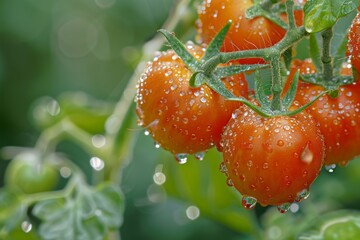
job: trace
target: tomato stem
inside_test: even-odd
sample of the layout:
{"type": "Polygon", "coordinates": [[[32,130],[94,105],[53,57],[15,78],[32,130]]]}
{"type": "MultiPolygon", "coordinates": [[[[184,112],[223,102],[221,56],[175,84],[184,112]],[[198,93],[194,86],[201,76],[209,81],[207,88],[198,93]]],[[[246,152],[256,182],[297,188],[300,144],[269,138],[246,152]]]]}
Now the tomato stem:
{"type": "Polygon", "coordinates": [[[323,66],[323,80],[324,82],[328,82],[332,80],[333,78],[333,59],[330,54],[331,44],[331,40],[333,36],[333,29],[332,27],[323,31],[321,35],[323,44],[322,45],[322,54],[321,59],[323,66]]]}
{"type": "Polygon", "coordinates": [[[294,4],[293,0],[287,0],[286,5],[286,10],[288,19],[289,29],[295,29],[296,27],[296,25],[294,15],[293,8],[294,10],[294,4]]]}
{"type": "Polygon", "coordinates": [[[271,89],[272,93],[271,110],[274,111],[281,111],[282,109],[281,97],[282,87],[281,81],[280,64],[280,55],[276,55],[269,61],[271,61],[272,77],[272,85],[271,89]]]}

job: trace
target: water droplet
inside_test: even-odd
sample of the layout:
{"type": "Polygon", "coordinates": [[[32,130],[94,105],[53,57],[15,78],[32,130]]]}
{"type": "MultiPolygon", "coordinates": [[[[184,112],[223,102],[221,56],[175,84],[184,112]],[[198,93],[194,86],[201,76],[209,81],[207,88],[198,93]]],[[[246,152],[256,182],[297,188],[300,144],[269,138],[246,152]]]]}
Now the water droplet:
{"type": "Polygon", "coordinates": [[[32,229],[32,224],[28,221],[23,221],[21,224],[21,228],[25,233],[29,233],[32,229]]]}
{"type": "Polygon", "coordinates": [[[103,213],[100,209],[96,209],[94,213],[97,217],[99,217],[103,215],[103,213]]]}
{"type": "Polygon", "coordinates": [[[145,136],[149,136],[150,132],[147,130],[145,130],[144,133],[145,136]]]}
{"type": "Polygon", "coordinates": [[[161,146],[161,144],[157,142],[154,142],[154,145],[156,149],[159,149],[161,146]]]}
{"type": "Polygon", "coordinates": [[[190,220],[194,220],[198,218],[200,215],[200,209],[198,207],[194,206],[189,206],[186,210],[186,215],[190,220]]]}
{"type": "Polygon", "coordinates": [[[229,177],[226,179],[226,184],[230,187],[234,186],[232,179],[229,177]]]}
{"type": "Polygon", "coordinates": [[[284,141],[280,140],[278,140],[277,145],[281,147],[284,146],[284,141]]]}
{"type": "Polygon", "coordinates": [[[144,125],[144,121],[142,119],[138,119],[137,121],[137,125],[140,127],[144,125]]]}
{"type": "Polygon", "coordinates": [[[307,189],[305,189],[301,191],[297,194],[297,196],[295,200],[297,202],[301,202],[299,201],[305,200],[309,197],[310,193],[311,192],[307,189]]]}
{"type": "Polygon", "coordinates": [[[293,213],[295,213],[299,211],[299,208],[300,210],[299,204],[295,203],[292,203],[290,207],[290,211],[293,213]]]}
{"type": "Polygon", "coordinates": [[[291,204],[289,203],[285,203],[277,207],[278,211],[281,213],[286,213],[290,208],[291,204]]]}
{"type": "Polygon", "coordinates": [[[333,173],[335,168],[336,168],[336,164],[333,164],[325,166],[325,170],[329,172],[329,173],[333,173]]]}
{"type": "Polygon", "coordinates": [[[72,172],[70,168],[66,167],[61,167],[60,171],[60,175],[64,178],[69,178],[71,176],[72,172]]]}
{"type": "Polygon", "coordinates": [[[188,154],[184,153],[180,153],[178,154],[177,155],[176,153],[175,158],[179,164],[184,164],[186,163],[188,158],[188,154]]]}
{"type": "Polygon", "coordinates": [[[53,99],[49,99],[49,100],[46,106],[46,111],[52,116],[56,116],[60,114],[60,106],[57,101],[53,99]]]}
{"type": "Polygon", "coordinates": [[[220,168],[220,172],[225,173],[229,172],[228,171],[227,167],[225,163],[226,162],[222,162],[220,165],[219,170],[220,168]]]}
{"type": "Polygon", "coordinates": [[[268,169],[269,167],[269,163],[265,162],[263,165],[263,169],[268,169]]]}
{"type": "Polygon", "coordinates": [[[163,185],[166,181],[166,176],[163,172],[159,171],[160,172],[155,172],[154,176],[153,174],[153,179],[154,183],[160,186],[161,185],[163,185]]]}
{"type": "Polygon", "coordinates": [[[92,157],[90,160],[90,164],[93,169],[97,171],[99,171],[103,169],[105,165],[104,161],[101,159],[97,157],[92,157]]]}
{"type": "Polygon", "coordinates": [[[98,135],[94,135],[92,138],[92,144],[97,148],[101,148],[105,146],[106,144],[106,140],[105,136],[104,136],[100,134],[96,134],[98,135]]]}
{"type": "Polygon", "coordinates": [[[194,155],[196,159],[202,161],[204,159],[205,153],[206,152],[197,152],[199,153],[195,153],[194,155]]]}
{"type": "Polygon", "coordinates": [[[255,207],[257,203],[257,199],[253,197],[245,196],[243,196],[242,201],[242,205],[244,208],[249,210],[250,209],[256,208],[255,207]]]}
{"type": "Polygon", "coordinates": [[[312,161],[314,156],[310,149],[309,148],[309,143],[308,143],[305,148],[302,152],[300,157],[301,161],[306,162],[304,163],[310,164],[312,161]]]}
{"type": "Polygon", "coordinates": [[[200,101],[203,103],[206,103],[206,98],[205,97],[201,97],[200,101]]]}

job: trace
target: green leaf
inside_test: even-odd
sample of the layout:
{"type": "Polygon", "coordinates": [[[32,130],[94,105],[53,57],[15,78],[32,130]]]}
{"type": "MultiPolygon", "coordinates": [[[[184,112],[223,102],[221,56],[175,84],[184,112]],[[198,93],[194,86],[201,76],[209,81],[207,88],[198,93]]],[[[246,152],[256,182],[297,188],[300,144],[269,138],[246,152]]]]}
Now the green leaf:
{"type": "Polygon", "coordinates": [[[191,157],[186,164],[180,165],[174,160],[172,155],[164,151],[161,152],[161,162],[163,165],[163,172],[166,177],[166,181],[163,185],[168,195],[184,202],[187,204],[197,206],[200,210],[200,216],[206,216],[218,221],[239,232],[256,234],[256,225],[254,216],[255,212],[245,210],[241,204],[241,195],[234,189],[226,185],[226,176],[219,171],[219,167],[222,158],[221,154],[214,149],[207,152],[203,161],[199,161],[191,157]]]}
{"type": "Polygon", "coordinates": [[[11,232],[16,228],[20,226],[21,222],[25,219],[26,215],[27,206],[21,203],[21,202],[18,196],[4,189],[2,189],[0,193],[0,237],[2,233],[3,234],[7,234],[11,232]]]}
{"type": "Polygon", "coordinates": [[[261,16],[266,18],[273,22],[284,29],[287,29],[288,27],[288,26],[278,15],[268,11],[262,8],[261,4],[256,4],[254,5],[248,9],[247,10],[245,15],[247,19],[253,19],[253,18],[261,16]]]}
{"type": "Polygon", "coordinates": [[[319,32],[326,29],[332,27],[336,23],[338,19],[345,16],[357,8],[358,4],[358,0],[313,0],[311,1],[307,1],[304,7],[304,25],[307,32],[312,33],[319,32]]]}
{"type": "Polygon", "coordinates": [[[167,30],[162,29],[158,31],[163,34],[169,43],[171,47],[176,53],[183,61],[186,65],[192,72],[196,72],[196,71],[198,67],[198,62],[193,55],[189,53],[186,47],[174,34],[167,31],[167,30]]]}
{"type": "Polygon", "coordinates": [[[309,228],[297,238],[300,240],[315,239],[313,240],[332,239],[340,239],[355,240],[360,239],[360,212],[358,211],[341,210],[341,211],[334,212],[322,215],[310,223],[309,224],[310,228],[309,228]]]}
{"type": "Polygon", "coordinates": [[[198,71],[199,72],[195,72],[191,77],[189,83],[191,87],[195,87],[195,88],[200,86],[206,82],[206,78],[203,73],[198,71]]]}
{"type": "Polygon", "coordinates": [[[309,102],[293,111],[290,112],[285,115],[289,116],[293,116],[303,111],[310,106],[321,97],[324,95],[332,92],[332,90],[326,90],[328,91],[324,91],[319,94],[309,102]]]}
{"type": "Polygon", "coordinates": [[[65,198],[45,200],[36,204],[32,213],[42,221],[39,229],[39,233],[42,239],[55,240],[67,239],[70,240],[78,240],[97,239],[102,240],[108,231],[111,229],[119,228],[123,220],[124,204],[123,197],[120,191],[117,187],[109,185],[105,185],[97,189],[90,188],[82,184],[79,190],[74,198],[65,198]]]}
{"type": "Polygon", "coordinates": [[[255,96],[259,103],[264,107],[269,107],[270,105],[270,101],[268,96],[266,93],[266,86],[264,85],[262,79],[261,81],[260,73],[259,71],[255,71],[255,96]]]}
{"type": "Polygon", "coordinates": [[[208,79],[207,77],[207,82],[206,82],[209,86],[211,88],[216,92],[221,95],[225,97],[226,98],[236,98],[225,86],[223,82],[221,81],[219,77],[215,76],[215,74],[212,74],[208,79]]]}
{"type": "Polygon", "coordinates": [[[208,86],[216,92],[224,97],[228,100],[234,101],[238,101],[249,107],[251,109],[260,115],[264,117],[270,117],[271,115],[272,114],[266,112],[264,108],[259,107],[254,104],[246,99],[242,97],[237,97],[232,94],[225,86],[222,81],[220,81],[218,77],[213,74],[212,74],[210,78],[209,79],[208,77],[206,82],[208,86]]]}
{"type": "Polygon", "coordinates": [[[217,34],[213,39],[208,46],[206,51],[202,59],[203,62],[206,61],[215,56],[219,53],[226,35],[231,25],[231,21],[229,21],[217,34]]]}
{"type": "Polygon", "coordinates": [[[287,69],[289,70],[291,67],[292,60],[293,48],[291,47],[287,49],[286,49],[284,53],[283,52],[283,56],[286,68],[287,69]]]}
{"type": "Polygon", "coordinates": [[[265,68],[269,66],[269,64],[254,64],[250,65],[235,65],[223,67],[218,67],[213,73],[221,78],[230,76],[245,72],[253,70],[265,68]]]}
{"type": "Polygon", "coordinates": [[[317,85],[321,84],[322,80],[322,75],[317,73],[315,74],[303,74],[299,77],[303,80],[302,81],[312,84],[316,84],[317,85]]]}
{"type": "Polygon", "coordinates": [[[291,105],[295,97],[297,89],[299,77],[299,71],[298,69],[294,76],[292,80],[292,82],[289,89],[282,100],[282,103],[285,108],[288,109],[291,105]]]}
{"type": "Polygon", "coordinates": [[[310,56],[314,65],[317,70],[317,72],[322,72],[322,66],[320,52],[318,41],[316,35],[317,34],[310,34],[309,42],[310,50],[310,56]]]}

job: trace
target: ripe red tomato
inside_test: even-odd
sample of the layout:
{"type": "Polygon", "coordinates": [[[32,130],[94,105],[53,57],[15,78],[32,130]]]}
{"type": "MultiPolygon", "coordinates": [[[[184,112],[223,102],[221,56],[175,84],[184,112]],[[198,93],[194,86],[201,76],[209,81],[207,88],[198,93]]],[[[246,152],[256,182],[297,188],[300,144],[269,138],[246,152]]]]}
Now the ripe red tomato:
{"type": "Polygon", "coordinates": [[[353,20],[348,34],[348,46],[347,44],[348,53],[346,54],[350,55],[351,63],[358,73],[360,73],[360,14],[359,11],[353,20]]]}
{"type": "Polygon", "coordinates": [[[274,205],[279,206],[279,211],[286,211],[282,207],[283,204],[300,201],[303,197],[304,192],[308,192],[310,186],[318,175],[323,164],[324,152],[324,144],[323,139],[317,126],[311,115],[304,112],[293,117],[283,116],[278,116],[270,118],[263,118],[246,107],[242,106],[235,112],[233,117],[226,126],[223,136],[223,152],[224,162],[222,167],[226,166],[225,171],[228,176],[228,182],[236,188],[243,196],[243,205],[247,208],[251,208],[255,200],[262,205],[274,205]]]}
{"type": "MultiPolygon", "coordinates": [[[[253,0],[216,0],[208,1],[204,0],[199,8],[198,13],[197,29],[199,40],[208,44],[214,37],[225,25],[230,20],[232,21],[232,25],[227,35],[223,44],[222,51],[227,52],[270,47],[280,41],[285,35],[286,31],[282,28],[271,21],[263,17],[257,17],[253,19],[246,19],[245,14],[247,9],[253,5],[253,0]]],[[[265,62],[261,59],[251,58],[253,59],[242,59],[238,62],[245,64],[251,64],[265,62]]],[[[303,19],[303,11],[295,11],[296,21],[298,25],[302,25],[303,19]]],[[[296,1],[296,4],[304,4],[304,1],[296,1]]]]}
{"type": "MultiPolygon", "coordinates": [[[[170,50],[158,54],[153,61],[148,64],[138,84],[137,95],[136,99],[137,105],[136,111],[139,118],[140,125],[146,128],[158,144],[167,150],[178,156],[181,162],[182,154],[196,154],[204,151],[219,143],[224,126],[230,118],[233,111],[241,105],[237,102],[228,101],[205,85],[195,88],[190,87],[189,82],[192,73],[175,53],[174,51],[170,50]]],[[[223,83],[234,95],[247,97],[247,83],[243,74],[239,74],[234,76],[223,79],[223,83]]],[[[204,53],[204,49],[193,44],[188,44],[186,48],[199,60],[204,53]]]]}
{"type": "MultiPolygon", "coordinates": [[[[360,146],[359,148],[360,136],[360,83],[356,82],[356,83],[339,87],[339,96],[335,98],[325,95],[312,104],[307,110],[319,124],[320,130],[324,136],[326,147],[325,165],[338,164],[343,166],[345,165],[356,156],[360,155],[360,146]]],[[[295,104],[300,105],[304,105],[324,90],[322,86],[309,84],[310,83],[300,82],[298,88],[298,92],[295,98],[295,104]]],[[[301,66],[300,71],[302,74],[315,73],[316,70],[311,60],[305,60],[301,66]]],[[[342,66],[341,75],[351,75],[351,66],[347,63],[342,66]]]]}

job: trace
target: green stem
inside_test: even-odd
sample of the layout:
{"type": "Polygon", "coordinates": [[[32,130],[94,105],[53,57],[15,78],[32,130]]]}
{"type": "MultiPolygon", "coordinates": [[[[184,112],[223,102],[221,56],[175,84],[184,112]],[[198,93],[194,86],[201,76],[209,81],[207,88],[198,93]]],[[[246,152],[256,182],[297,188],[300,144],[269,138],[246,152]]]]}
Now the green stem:
{"type": "Polygon", "coordinates": [[[271,60],[272,80],[272,85],[271,89],[272,93],[271,110],[274,111],[281,111],[282,109],[281,99],[282,87],[281,81],[280,62],[280,55],[276,55],[278,56],[274,56],[271,60]]]}
{"type": "Polygon", "coordinates": [[[229,61],[244,58],[257,58],[261,57],[268,61],[270,60],[271,56],[277,54],[281,55],[284,51],[305,37],[308,33],[306,32],[304,27],[298,27],[300,28],[290,29],[283,39],[273,46],[268,48],[260,49],[247,50],[243,51],[229,52],[222,52],[216,57],[220,59],[213,58],[208,61],[218,61],[221,63],[225,63],[229,61]]]}
{"type": "Polygon", "coordinates": [[[35,146],[41,153],[46,154],[55,150],[56,146],[59,142],[65,138],[71,139],[91,154],[92,154],[101,158],[106,158],[106,153],[105,149],[99,149],[95,147],[92,143],[92,135],[91,135],[74,125],[69,119],[65,118],[58,123],[49,128],[42,132],[35,146]]]}
{"type": "Polygon", "coordinates": [[[294,15],[294,10],[293,12],[294,6],[294,1],[292,0],[287,0],[286,3],[286,9],[289,25],[289,29],[295,29],[296,27],[296,25],[294,15]]]}
{"type": "Polygon", "coordinates": [[[30,206],[38,202],[53,199],[64,198],[70,196],[74,190],[78,185],[80,176],[76,175],[71,178],[71,179],[65,188],[61,190],[55,191],[36,193],[28,195],[25,195],[22,201],[25,205],[30,206]]]}
{"type": "Polygon", "coordinates": [[[331,28],[329,28],[325,30],[321,33],[323,43],[322,50],[322,54],[321,59],[323,66],[323,81],[326,82],[331,81],[333,78],[333,59],[330,54],[331,44],[331,40],[333,36],[333,29],[331,28]]]}

